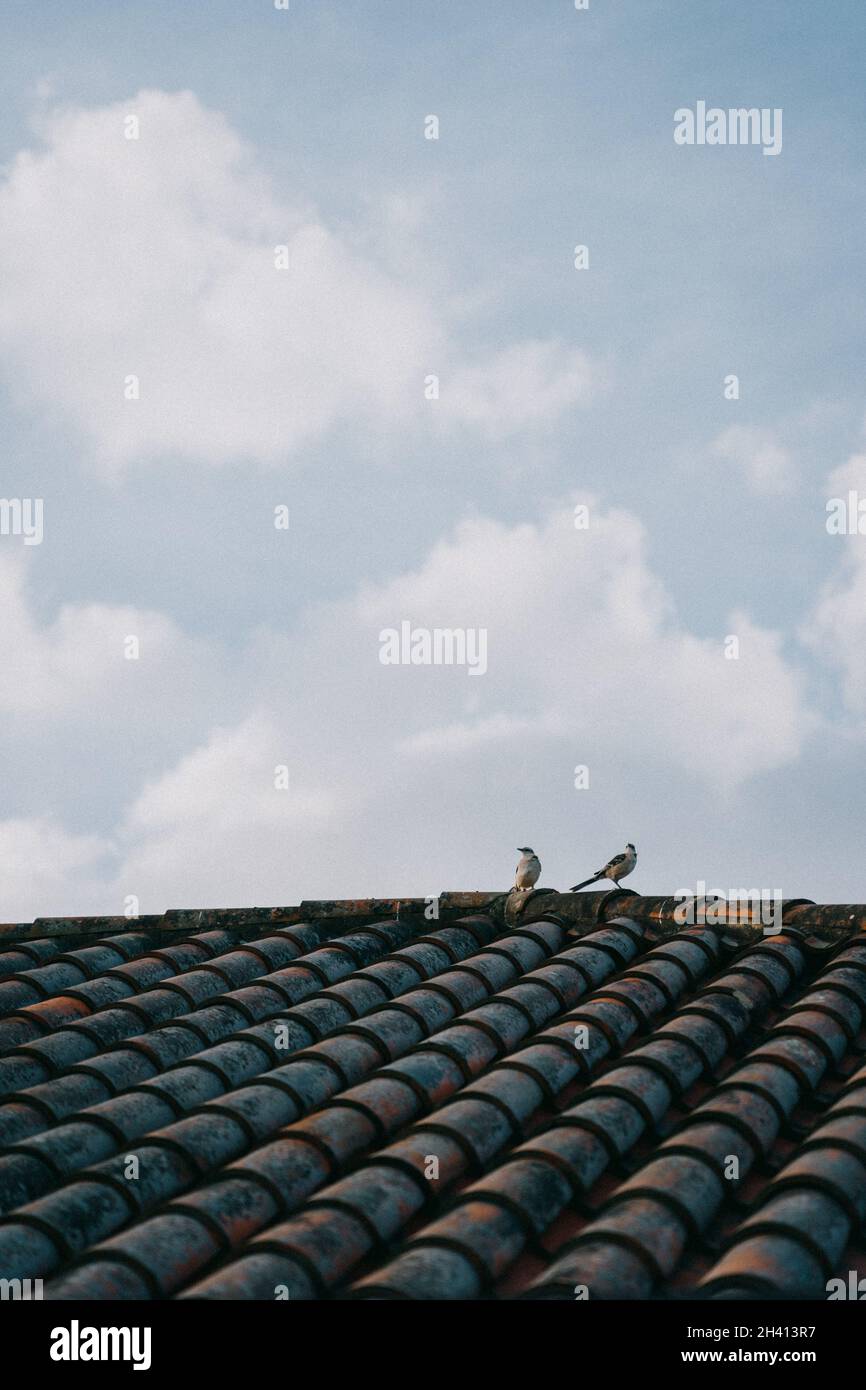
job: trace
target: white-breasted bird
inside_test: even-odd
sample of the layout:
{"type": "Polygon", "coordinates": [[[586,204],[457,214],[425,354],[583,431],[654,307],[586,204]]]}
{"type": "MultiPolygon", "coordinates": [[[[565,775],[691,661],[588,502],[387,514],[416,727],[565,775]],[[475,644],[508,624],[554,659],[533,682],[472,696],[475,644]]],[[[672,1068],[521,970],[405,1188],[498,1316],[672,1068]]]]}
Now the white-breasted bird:
{"type": "Polygon", "coordinates": [[[514,890],[528,891],[533,888],[540,876],[541,868],[540,860],[531,847],[518,847],[518,851],[522,856],[517,866],[514,885],[514,890]]]}
{"type": "Polygon", "coordinates": [[[588,879],[572,887],[569,891],[574,892],[603,878],[608,878],[615,886],[623,878],[632,872],[636,864],[637,856],[634,844],[627,843],[625,851],[615,856],[601,869],[588,879]]]}

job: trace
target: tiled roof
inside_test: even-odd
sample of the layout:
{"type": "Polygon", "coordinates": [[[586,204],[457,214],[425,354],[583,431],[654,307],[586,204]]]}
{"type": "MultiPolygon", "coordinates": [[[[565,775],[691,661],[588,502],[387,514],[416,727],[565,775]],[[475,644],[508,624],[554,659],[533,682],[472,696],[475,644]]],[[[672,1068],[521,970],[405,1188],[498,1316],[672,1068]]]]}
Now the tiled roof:
{"type": "Polygon", "coordinates": [[[866,908],[785,903],[781,929],[768,936],[747,920],[731,926],[677,926],[670,900],[620,892],[442,895],[434,921],[425,901],[326,903],[240,912],[174,913],[138,922],[75,918],[0,929],[0,1139],[0,1278],[43,1278],[46,1298],[393,1299],[735,1297],[826,1297],[827,1280],[863,1266],[862,1222],[866,1209],[866,908]]]}

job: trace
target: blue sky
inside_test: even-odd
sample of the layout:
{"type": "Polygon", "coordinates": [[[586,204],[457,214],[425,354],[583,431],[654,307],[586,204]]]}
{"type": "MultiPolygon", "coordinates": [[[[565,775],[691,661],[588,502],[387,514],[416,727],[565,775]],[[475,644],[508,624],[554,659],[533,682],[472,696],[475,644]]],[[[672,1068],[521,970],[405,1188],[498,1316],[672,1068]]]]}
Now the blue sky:
{"type": "Polygon", "coordinates": [[[866,564],[863,538],[827,536],[825,502],[850,486],[864,490],[863,39],[861,4],[594,1],[581,13],[567,0],[417,3],[293,0],[287,14],[266,1],[63,5],[0,3],[7,60],[0,75],[0,422],[6,444],[3,496],[44,498],[45,538],[39,547],[0,535],[6,654],[0,917],[231,903],[505,885],[518,844],[533,843],[554,886],[582,877],[629,838],[639,846],[635,885],[648,893],[709,881],[837,900],[861,900],[858,818],[866,725],[866,564]],[[377,631],[402,621],[489,628],[490,674],[380,667],[377,631]],[[676,146],[673,111],[697,103],[783,109],[783,150],[676,146]],[[124,409],[116,390],[130,371],[142,374],[142,400],[124,409]],[[273,245],[292,250],[288,279],[274,280],[273,245]],[[590,501],[591,530],[575,533],[571,510],[590,501]],[[423,400],[425,374],[440,376],[441,399],[423,400]],[[123,141],[122,120],[139,115],[140,140],[123,141]],[[573,788],[575,764],[590,766],[590,789],[573,788]],[[739,661],[723,657],[726,635],[741,636],[739,661]],[[740,399],[724,399],[725,374],[739,375],[740,399]],[[122,656],[128,634],[141,635],[140,659],[122,656]],[[574,270],[575,244],[589,246],[589,270],[574,270]],[[290,789],[273,788],[273,767],[286,764],[290,789]],[[272,525],[279,504],[292,512],[287,533],[272,525]],[[432,112],[441,137],[423,138],[432,112]]]}

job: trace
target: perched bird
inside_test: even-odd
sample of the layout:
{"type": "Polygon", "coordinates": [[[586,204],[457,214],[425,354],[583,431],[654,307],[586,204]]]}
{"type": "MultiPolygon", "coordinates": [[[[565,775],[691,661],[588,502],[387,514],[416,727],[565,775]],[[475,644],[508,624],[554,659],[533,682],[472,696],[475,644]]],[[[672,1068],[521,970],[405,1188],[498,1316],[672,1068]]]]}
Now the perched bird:
{"type": "Polygon", "coordinates": [[[518,847],[518,851],[522,856],[517,866],[515,877],[514,889],[525,891],[532,889],[540,876],[541,864],[539,859],[531,847],[518,847]]]}
{"type": "Polygon", "coordinates": [[[620,880],[632,872],[636,864],[637,856],[634,844],[627,843],[625,851],[615,856],[601,869],[590,878],[572,887],[569,891],[574,892],[603,878],[610,879],[615,886],[620,880]]]}

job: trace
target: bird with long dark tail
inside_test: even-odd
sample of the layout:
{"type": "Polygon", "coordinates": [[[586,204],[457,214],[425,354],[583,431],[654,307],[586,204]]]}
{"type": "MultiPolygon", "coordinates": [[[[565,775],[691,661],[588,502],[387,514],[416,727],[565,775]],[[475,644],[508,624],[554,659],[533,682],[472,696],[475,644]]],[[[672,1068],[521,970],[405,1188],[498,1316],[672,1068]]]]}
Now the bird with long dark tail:
{"type": "Polygon", "coordinates": [[[632,872],[636,864],[637,856],[634,844],[628,843],[624,851],[610,859],[605,866],[588,879],[572,887],[569,891],[575,892],[587,886],[604,878],[609,879],[615,887],[620,880],[632,872]]]}

